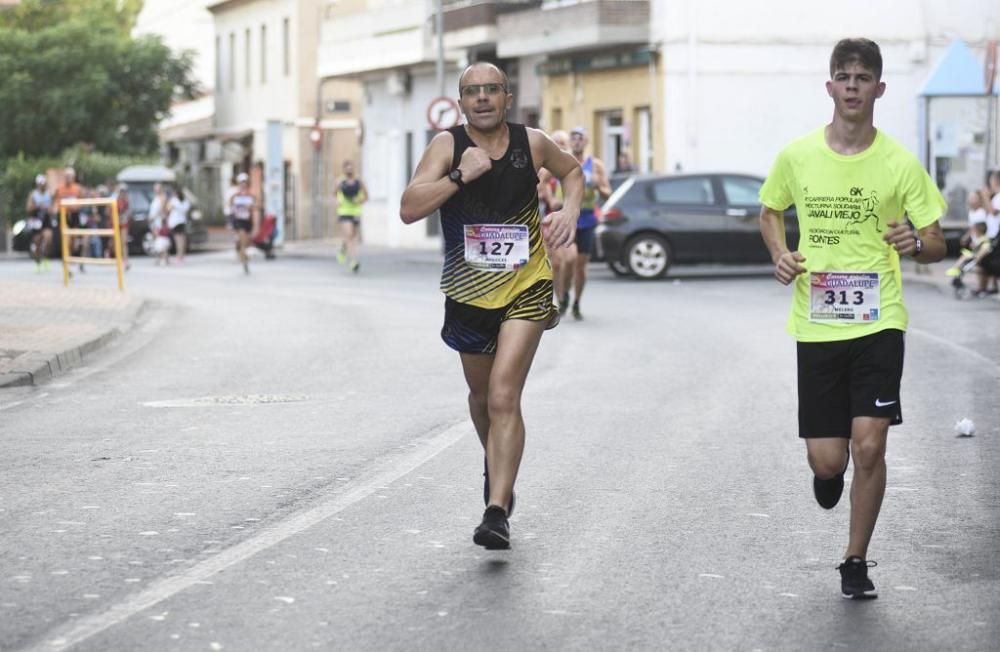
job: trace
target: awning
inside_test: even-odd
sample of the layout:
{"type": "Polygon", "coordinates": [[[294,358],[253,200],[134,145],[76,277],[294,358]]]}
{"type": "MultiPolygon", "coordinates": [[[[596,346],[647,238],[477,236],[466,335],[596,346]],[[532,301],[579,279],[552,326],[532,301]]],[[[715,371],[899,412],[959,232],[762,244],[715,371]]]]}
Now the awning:
{"type": "MultiPolygon", "coordinates": [[[[924,97],[961,96],[985,96],[985,84],[983,63],[969,47],[962,40],[954,40],[925,83],[919,95],[924,97]]],[[[1000,94],[1000,88],[995,88],[994,95],[1000,94]]]]}

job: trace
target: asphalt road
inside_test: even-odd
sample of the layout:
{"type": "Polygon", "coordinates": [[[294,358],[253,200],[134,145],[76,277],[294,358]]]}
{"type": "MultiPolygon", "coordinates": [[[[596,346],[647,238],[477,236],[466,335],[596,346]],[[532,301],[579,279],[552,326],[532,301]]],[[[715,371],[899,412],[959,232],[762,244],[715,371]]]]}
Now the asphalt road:
{"type": "MultiPolygon", "coordinates": [[[[459,360],[437,337],[443,311],[433,253],[370,252],[358,277],[331,262],[331,249],[307,248],[273,262],[256,261],[245,278],[229,252],[191,256],[184,267],[163,269],[137,258],[127,287],[154,300],[140,327],[89,363],[43,386],[0,391],[0,650],[380,650],[384,649],[997,650],[1000,642],[1000,404],[1000,303],[956,300],[932,288],[913,285],[906,292],[912,315],[902,398],[905,424],[891,431],[887,498],[870,553],[879,599],[861,604],[841,599],[836,566],[846,544],[847,506],[827,512],[815,505],[803,446],[795,434],[794,342],[783,332],[788,290],[760,275],[643,282],[616,279],[597,265],[584,300],[585,322],[568,320],[544,337],[524,398],[528,443],[519,481],[510,552],[487,552],[471,543],[481,512],[481,451],[468,418],[459,360]],[[975,438],[956,438],[952,425],[964,416],[978,424],[975,438]]],[[[28,263],[0,263],[0,279],[32,277],[28,263]]],[[[95,270],[74,282],[114,285],[110,270],[95,270]]]]}

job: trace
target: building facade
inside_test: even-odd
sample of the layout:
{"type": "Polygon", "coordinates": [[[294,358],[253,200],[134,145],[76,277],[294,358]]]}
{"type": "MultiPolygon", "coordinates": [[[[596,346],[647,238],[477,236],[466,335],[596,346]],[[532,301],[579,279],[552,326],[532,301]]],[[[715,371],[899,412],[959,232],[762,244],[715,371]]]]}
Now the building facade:
{"type": "MultiPolygon", "coordinates": [[[[499,57],[518,59],[520,71],[532,70],[538,93],[538,123],[548,131],[584,126],[590,137],[590,148],[594,156],[602,159],[610,172],[616,170],[621,156],[641,172],[663,168],[662,130],[658,102],[661,91],[660,58],[650,42],[651,1],[647,0],[590,0],[571,2],[564,0],[546,0],[541,2],[519,4],[519,9],[499,16],[497,50],[499,57]]],[[[523,88],[527,98],[535,97],[530,89],[523,88]]]]}
{"type": "MultiPolygon", "coordinates": [[[[988,39],[1000,37],[1000,4],[989,0],[953,0],[947,3],[918,1],[907,12],[885,3],[864,0],[844,0],[835,4],[804,3],[793,0],[760,0],[749,2],[721,0],[653,0],[651,40],[662,56],[665,171],[725,170],[765,176],[777,151],[795,137],[830,121],[833,107],[825,88],[831,51],[841,37],[864,36],[879,43],[884,61],[885,95],[876,103],[875,124],[919,156],[927,147],[928,130],[920,118],[920,90],[954,39],[966,40],[981,61],[988,39]],[[845,17],[863,17],[863,22],[847,21],[845,17]]],[[[960,135],[967,141],[983,138],[985,120],[980,128],[960,135]]]]}
{"type": "MultiPolygon", "coordinates": [[[[969,183],[989,167],[999,167],[996,130],[987,129],[989,103],[981,98],[945,98],[927,104],[921,90],[956,38],[981,62],[989,40],[1000,36],[1000,4],[986,0],[954,0],[946,5],[919,1],[918,10],[902,12],[863,0],[847,0],[831,6],[785,0],[526,0],[515,2],[482,0],[188,0],[175,5],[177,12],[200,9],[212,17],[208,46],[211,74],[198,67],[212,98],[179,107],[164,129],[165,156],[190,175],[199,194],[218,195],[234,169],[253,168],[267,159],[267,125],[280,122],[289,237],[315,237],[333,234],[332,186],[344,159],[355,159],[372,196],[365,208],[364,235],[367,242],[395,246],[437,247],[439,229],[435,218],[404,228],[397,216],[399,199],[425,147],[440,128],[461,119],[445,98],[457,99],[457,77],[466,64],[480,59],[495,62],[508,73],[515,102],[510,119],[549,130],[583,126],[590,132],[592,153],[614,171],[624,153],[636,170],[660,172],[718,170],[765,175],[777,151],[787,142],[829,120],[832,108],[825,87],[830,50],[841,36],[855,33],[855,27],[838,28],[845,15],[865,16],[864,35],[878,42],[884,54],[887,91],[876,107],[876,124],[921,157],[944,188],[969,183]]],[[[160,7],[157,19],[145,22],[167,25],[172,14],[160,7]]],[[[181,27],[161,28],[176,39],[181,27]]],[[[149,10],[165,0],[149,0],[149,10]]]]}
{"type": "MultiPolygon", "coordinates": [[[[366,242],[395,246],[437,247],[439,237],[439,224],[433,216],[418,225],[404,228],[398,216],[400,198],[424,149],[437,132],[428,120],[428,110],[433,101],[443,95],[457,97],[457,80],[460,69],[467,61],[466,52],[453,44],[437,43],[435,28],[436,3],[432,0],[345,0],[341,2],[328,2],[321,28],[317,66],[319,77],[330,83],[339,80],[355,80],[362,88],[361,118],[363,134],[361,175],[371,196],[365,206],[362,228],[366,242]],[[438,52],[442,54],[439,70],[438,52]]],[[[477,44],[491,42],[493,36],[487,31],[469,35],[477,44]]],[[[445,118],[456,122],[457,113],[445,118]]]]}
{"type": "Polygon", "coordinates": [[[320,20],[326,5],[319,0],[228,0],[209,4],[214,19],[215,83],[215,139],[220,145],[221,157],[220,174],[226,182],[237,171],[248,171],[256,185],[283,193],[286,237],[293,239],[326,237],[334,233],[333,181],[343,159],[357,159],[360,94],[357,85],[346,81],[321,84],[316,67],[320,20]]]}

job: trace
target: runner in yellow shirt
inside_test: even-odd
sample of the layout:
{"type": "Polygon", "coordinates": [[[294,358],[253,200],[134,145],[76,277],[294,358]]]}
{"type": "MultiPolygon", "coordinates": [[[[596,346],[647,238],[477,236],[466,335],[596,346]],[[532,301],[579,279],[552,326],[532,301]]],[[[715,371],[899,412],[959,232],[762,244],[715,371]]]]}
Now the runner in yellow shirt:
{"type": "Polygon", "coordinates": [[[362,212],[362,205],[367,199],[368,194],[365,185],[361,179],[355,176],[353,163],[349,160],[342,163],[343,177],[337,180],[337,186],[338,220],[343,230],[343,243],[337,257],[338,261],[342,264],[349,263],[350,269],[355,272],[359,272],[358,248],[360,220],[362,212]]]}
{"type": "Polygon", "coordinates": [[[946,208],[941,193],[913,155],[873,125],[874,102],[885,92],[879,46],[868,39],[844,39],[833,49],[826,88],[834,103],[833,122],[798,139],[781,151],[761,191],[761,232],[775,265],[775,276],[782,284],[795,286],[788,330],[797,339],[799,436],[805,439],[816,499],[823,508],[832,509],[840,499],[849,460],[854,457],[849,538],[844,561],[839,567],[844,598],[874,598],[878,596],[867,574],[867,552],[886,486],[885,450],[889,425],[902,423],[899,392],[907,315],[903,300],[899,256],[910,256],[920,263],[936,262],[945,256],[945,243],[938,220],[946,208]],[[782,211],[795,204],[800,232],[798,251],[787,249],[782,211]]]}

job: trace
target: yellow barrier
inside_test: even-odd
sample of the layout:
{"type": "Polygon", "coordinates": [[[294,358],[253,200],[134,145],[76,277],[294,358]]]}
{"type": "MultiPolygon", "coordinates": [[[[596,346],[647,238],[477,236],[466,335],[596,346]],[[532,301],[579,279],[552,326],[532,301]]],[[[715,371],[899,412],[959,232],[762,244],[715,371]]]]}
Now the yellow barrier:
{"type": "Polygon", "coordinates": [[[59,215],[64,279],[64,286],[68,287],[70,276],[69,266],[71,263],[107,265],[113,264],[117,267],[118,285],[120,291],[124,291],[124,278],[122,258],[122,247],[117,200],[113,198],[91,198],[89,199],[64,199],[60,201],[59,215]],[[81,208],[87,206],[111,206],[112,228],[67,228],[67,207],[81,208]],[[72,256],[69,247],[69,236],[112,236],[114,249],[114,260],[81,256],[72,256]]]}

